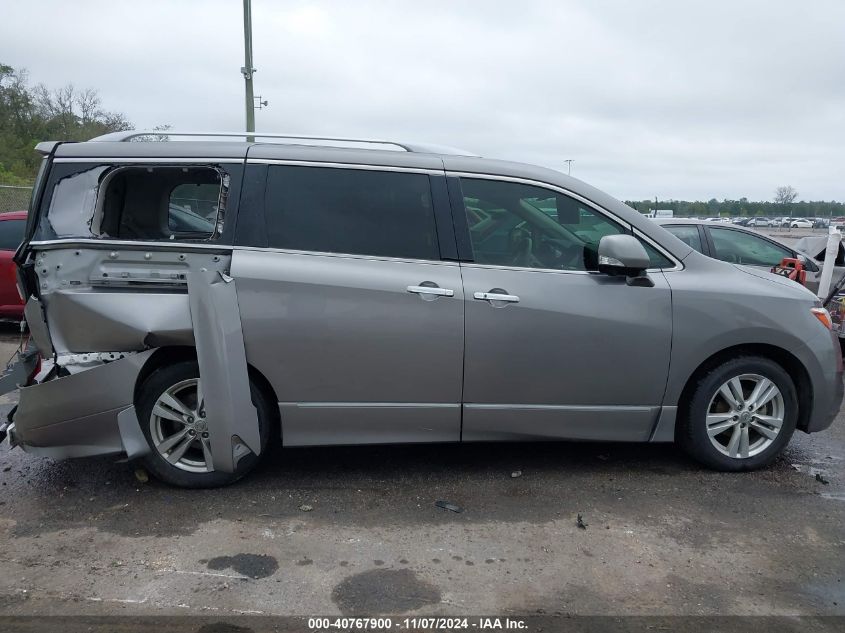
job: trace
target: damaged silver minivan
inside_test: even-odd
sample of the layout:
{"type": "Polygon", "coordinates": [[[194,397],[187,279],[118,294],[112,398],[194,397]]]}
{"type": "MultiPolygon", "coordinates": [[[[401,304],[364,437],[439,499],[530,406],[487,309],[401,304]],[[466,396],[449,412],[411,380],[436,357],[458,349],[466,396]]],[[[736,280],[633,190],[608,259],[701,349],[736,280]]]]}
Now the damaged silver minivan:
{"type": "Polygon", "coordinates": [[[111,454],[140,459],[161,480],[184,487],[216,486],[235,481],[258,463],[273,436],[287,446],[387,443],[563,439],[650,442],[676,441],[701,463],[723,470],[749,470],[769,464],[798,429],[812,433],[829,427],[842,400],[842,361],[828,315],[811,292],[788,280],[760,271],[707,258],[622,203],[577,180],[544,168],[478,158],[455,150],[399,143],[269,135],[168,133],[164,143],[146,133],[124,132],[81,143],[43,143],[38,148],[45,155],[31,206],[25,240],[15,256],[33,345],[13,372],[21,386],[19,405],[5,426],[12,446],[57,458],[111,454]]]}

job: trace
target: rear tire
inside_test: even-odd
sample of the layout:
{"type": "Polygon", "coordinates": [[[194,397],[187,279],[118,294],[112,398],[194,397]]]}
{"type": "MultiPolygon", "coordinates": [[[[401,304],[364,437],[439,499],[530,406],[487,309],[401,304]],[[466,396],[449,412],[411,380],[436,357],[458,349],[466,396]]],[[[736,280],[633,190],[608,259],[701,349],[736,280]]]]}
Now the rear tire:
{"type": "Polygon", "coordinates": [[[256,385],[250,380],[251,399],[257,410],[261,448],[261,455],[256,455],[243,445],[244,455],[237,461],[235,473],[226,473],[210,470],[210,447],[204,425],[204,407],[197,401],[200,393],[199,368],[196,359],[162,367],[153,372],[140,388],[137,406],[138,419],[151,451],[142,458],[143,465],[158,479],[171,485],[187,488],[210,488],[228,485],[243,477],[255,467],[266,452],[270,428],[273,418],[266,402],[256,385]]]}
{"type": "Polygon", "coordinates": [[[702,374],[696,379],[689,401],[680,407],[675,439],[689,455],[706,466],[720,471],[749,471],[770,465],[789,441],[796,427],[798,412],[798,404],[795,386],[787,372],[779,365],[768,358],[756,356],[742,356],[723,363],[702,374]]]}

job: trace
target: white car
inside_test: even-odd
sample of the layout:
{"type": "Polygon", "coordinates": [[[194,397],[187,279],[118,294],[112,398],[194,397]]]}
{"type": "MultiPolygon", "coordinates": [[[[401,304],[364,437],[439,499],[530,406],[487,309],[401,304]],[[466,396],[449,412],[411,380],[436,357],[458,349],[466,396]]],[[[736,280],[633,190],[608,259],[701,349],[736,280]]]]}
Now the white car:
{"type": "Polygon", "coordinates": [[[772,225],[772,221],[766,217],[753,217],[747,222],[746,226],[752,227],[756,227],[763,226],[768,227],[772,225]]]}
{"type": "Polygon", "coordinates": [[[807,219],[801,218],[794,218],[789,225],[791,229],[792,228],[813,228],[813,223],[807,219]]]}

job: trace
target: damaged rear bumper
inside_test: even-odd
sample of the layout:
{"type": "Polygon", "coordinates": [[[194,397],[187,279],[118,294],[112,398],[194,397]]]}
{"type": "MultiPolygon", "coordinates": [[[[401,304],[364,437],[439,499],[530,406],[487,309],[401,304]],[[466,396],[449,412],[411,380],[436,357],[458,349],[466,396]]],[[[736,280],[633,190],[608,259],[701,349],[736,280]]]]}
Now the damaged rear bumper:
{"type": "Polygon", "coordinates": [[[59,458],[125,453],[131,459],[151,451],[135,413],[135,390],[142,369],[156,350],[173,346],[195,349],[204,391],[213,471],[234,473],[242,444],[257,455],[262,452],[257,410],[252,401],[235,281],[228,273],[231,255],[187,248],[150,250],[128,247],[119,251],[103,245],[85,242],[84,247],[69,248],[67,244],[46,245],[32,254],[39,296],[30,295],[25,311],[33,342],[46,361],[34,384],[20,389],[20,403],[9,428],[10,443],[33,453],[59,458]]]}
{"type": "Polygon", "coordinates": [[[33,385],[20,388],[20,400],[8,427],[10,446],[19,446],[28,452],[55,458],[63,458],[124,453],[131,458],[142,455],[149,450],[140,429],[134,408],[134,392],[140,370],[154,350],[127,355],[122,358],[61,377],[56,377],[52,367],[45,365],[33,385]]]}

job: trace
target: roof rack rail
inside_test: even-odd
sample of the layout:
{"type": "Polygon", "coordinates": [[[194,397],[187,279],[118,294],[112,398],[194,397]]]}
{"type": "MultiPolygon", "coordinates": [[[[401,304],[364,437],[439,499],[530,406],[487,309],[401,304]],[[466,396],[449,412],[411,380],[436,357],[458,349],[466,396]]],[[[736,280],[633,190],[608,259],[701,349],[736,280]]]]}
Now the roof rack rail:
{"type": "Polygon", "coordinates": [[[308,141],[354,143],[393,146],[410,153],[425,153],[476,156],[473,153],[450,147],[428,144],[408,143],[377,139],[307,135],[284,133],[244,132],[201,132],[195,131],[185,132],[166,130],[142,131],[128,130],[105,134],[91,139],[95,142],[128,142],[134,139],[148,137],[210,137],[256,139],[281,139],[289,141],[308,141]]]}

